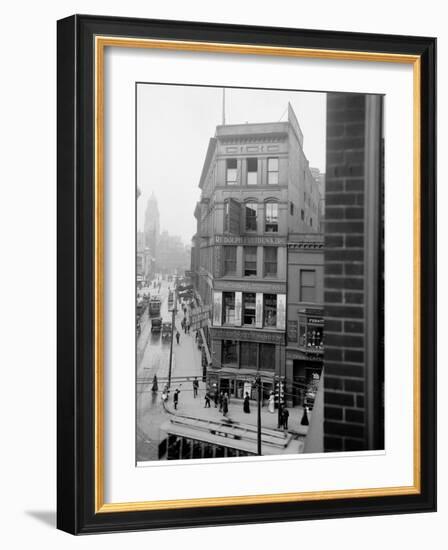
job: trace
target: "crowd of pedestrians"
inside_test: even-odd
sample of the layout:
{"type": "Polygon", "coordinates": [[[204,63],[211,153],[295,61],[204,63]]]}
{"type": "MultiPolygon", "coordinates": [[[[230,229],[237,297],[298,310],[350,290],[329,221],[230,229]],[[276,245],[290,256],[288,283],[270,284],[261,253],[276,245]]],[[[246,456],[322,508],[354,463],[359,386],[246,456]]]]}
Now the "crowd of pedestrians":
{"type": "MultiPolygon", "coordinates": [[[[215,408],[222,414],[224,418],[227,418],[229,413],[230,399],[228,392],[219,390],[216,383],[211,387],[207,387],[204,396],[204,408],[212,409],[212,401],[215,408]]],[[[289,410],[284,406],[279,414],[276,409],[274,392],[271,392],[268,400],[267,409],[269,413],[274,413],[278,414],[278,428],[282,429],[286,431],[289,429],[289,410]]],[[[183,315],[181,322],[181,328],[185,335],[190,335],[191,324],[186,303],[182,301],[181,304],[183,315]]],[[[241,405],[244,414],[251,415],[251,410],[250,395],[246,391],[241,405]]],[[[192,382],[192,392],[194,400],[199,397],[199,381],[197,375],[192,382]]],[[[175,410],[178,410],[179,402],[180,389],[177,387],[173,394],[173,405],[175,410]]],[[[308,413],[307,407],[305,407],[303,413],[300,424],[305,426],[309,424],[308,413]]],[[[166,387],[161,397],[165,402],[168,398],[169,391],[166,387]]],[[[175,336],[177,344],[180,344],[181,333],[176,329],[175,336]]],[[[195,330],[195,343],[200,338],[198,330],[195,330]]],[[[157,388],[157,380],[154,376],[153,387],[157,388]]]]}

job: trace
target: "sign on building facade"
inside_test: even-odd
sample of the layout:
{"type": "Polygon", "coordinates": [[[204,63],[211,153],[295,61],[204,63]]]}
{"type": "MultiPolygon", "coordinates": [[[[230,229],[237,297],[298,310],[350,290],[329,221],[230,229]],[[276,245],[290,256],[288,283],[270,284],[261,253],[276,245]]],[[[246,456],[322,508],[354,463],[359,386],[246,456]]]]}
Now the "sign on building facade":
{"type": "Polygon", "coordinates": [[[212,309],[212,304],[201,306],[195,309],[190,318],[191,324],[191,328],[194,330],[208,326],[212,309]]]}

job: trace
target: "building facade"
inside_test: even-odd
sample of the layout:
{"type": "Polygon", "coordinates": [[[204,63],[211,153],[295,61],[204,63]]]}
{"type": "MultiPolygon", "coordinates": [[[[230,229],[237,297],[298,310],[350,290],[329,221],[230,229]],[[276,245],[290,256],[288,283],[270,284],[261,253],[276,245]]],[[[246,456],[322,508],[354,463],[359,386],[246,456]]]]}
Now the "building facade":
{"type": "Polygon", "coordinates": [[[290,234],[288,241],[288,274],[287,297],[287,335],[285,379],[286,383],[286,401],[290,406],[303,405],[308,394],[315,394],[322,374],[324,350],[323,288],[324,282],[323,234],[290,234]]]}
{"type": "Polygon", "coordinates": [[[197,229],[192,241],[191,268],[195,285],[203,304],[213,304],[213,313],[209,332],[212,363],[208,371],[208,382],[216,385],[232,397],[243,398],[246,392],[253,395],[252,384],[257,374],[261,378],[265,397],[274,389],[276,377],[285,376],[288,257],[288,237],[290,233],[313,233],[318,231],[320,197],[318,185],[311,172],[303,150],[303,135],[293,110],[289,105],[288,121],[256,124],[224,125],[218,126],[214,137],[210,139],[199,184],[201,196],[195,210],[197,229]]]}
{"type": "Polygon", "coordinates": [[[346,451],[376,449],[384,449],[384,277],[382,220],[383,209],[382,96],[335,93],[327,95],[327,174],[324,242],[325,246],[324,258],[325,264],[324,293],[325,318],[324,445],[324,451],[346,451]]]}

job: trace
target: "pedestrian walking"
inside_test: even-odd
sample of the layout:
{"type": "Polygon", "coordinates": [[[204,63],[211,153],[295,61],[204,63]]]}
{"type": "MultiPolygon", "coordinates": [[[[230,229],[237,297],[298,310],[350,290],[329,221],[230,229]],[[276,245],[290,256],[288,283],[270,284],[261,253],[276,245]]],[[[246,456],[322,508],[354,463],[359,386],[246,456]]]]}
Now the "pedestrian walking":
{"type": "Polygon", "coordinates": [[[195,342],[197,342],[199,337],[199,332],[197,329],[195,332],[195,342]]]}
{"type": "Polygon", "coordinates": [[[274,413],[275,411],[275,398],[274,393],[272,390],[270,393],[268,405],[268,412],[270,413],[274,413]]]}
{"type": "Polygon", "coordinates": [[[187,326],[186,324],[187,328],[187,333],[190,334],[190,323],[191,322],[187,321],[187,326]]]}
{"type": "Polygon", "coordinates": [[[204,408],[210,408],[211,404],[210,406],[210,396],[208,392],[206,392],[205,397],[205,403],[204,408]]]}
{"type": "Polygon", "coordinates": [[[250,400],[248,392],[246,392],[244,399],[243,405],[243,409],[244,413],[250,413],[250,400]]]}
{"type": "Polygon", "coordinates": [[[309,425],[308,412],[308,408],[309,407],[305,406],[303,411],[303,415],[301,421],[301,425],[307,426],[309,425]]]}
{"type": "Polygon", "coordinates": [[[286,408],[284,408],[282,414],[282,420],[283,428],[286,430],[288,430],[288,426],[289,412],[286,408]]]}
{"type": "Polygon", "coordinates": [[[185,326],[185,318],[183,318],[181,322],[181,326],[183,330],[185,326]]]}
{"type": "Polygon", "coordinates": [[[178,405],[179,397],[180,390],[177,388],[174,393],[173,398],[174,408],[177,410],[178,405]]]}
{"type": "Polygon", "coordinates": [[[168,398],[169,389],[167,384],[165,384],[162,394],[162,401],[165,402],[169,399],[168,398]]]}
{"type": "Polygon", "coordinates": [[[193,392],[194,398],[196,398],[198,394],[199,382],[197,379],[197,377],[195,377],[195,379],[193,381],[193,392]]]}
{"type": "Polygon", "coordinates": [[[156,393],[158,390],[158,382],[156,374],[155,376],[154,374],[152,388],[152,392],[156,393]]]}
{"type": "Polygon", "coordinates": [[[218,391],[215,383],[214,386],[215,387],[214,394],[214,400],[215,408],[219,407],[218,406],[219,396],[218,391]]]}
{"type": "Polygon", "coordinates": [[[280,411],[279,409],[278,420],[278,429],[283,428],[284,417],[283,416],[283,409],[281,405],[279,405],[280,411]]]}
{"type": "Polygon", "coordinates": [[[179,344],[180,338],[180,334],[178,330],[176,333],[176,338],[177,344],[179,344]]]}
{"type": "Polygon", "coordinates": [[[228,395],[226,392],[223,397],[222,409],[223,415],[223,416],[227,416],[228,412],[228,406],[229,402],[228,395]]]}

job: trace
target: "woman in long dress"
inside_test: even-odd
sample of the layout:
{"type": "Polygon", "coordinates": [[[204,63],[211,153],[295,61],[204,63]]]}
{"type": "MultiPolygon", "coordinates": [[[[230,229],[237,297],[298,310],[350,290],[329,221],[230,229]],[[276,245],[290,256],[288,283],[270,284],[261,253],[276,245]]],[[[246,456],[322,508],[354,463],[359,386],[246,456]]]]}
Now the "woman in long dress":
{"type": "Polygon", "coordinates": [[[246,392],[243,405],[243,409],[244,413],[250,413],[250,407],[249,398],[249,394],[246,392]]]}
{"type": "Polygon", "coordinates": [[[274,413],[275,411],[275,403],[274,392],[270,392],[269,400],[268,405],[268,412],[270,413],[274,413]]]}

